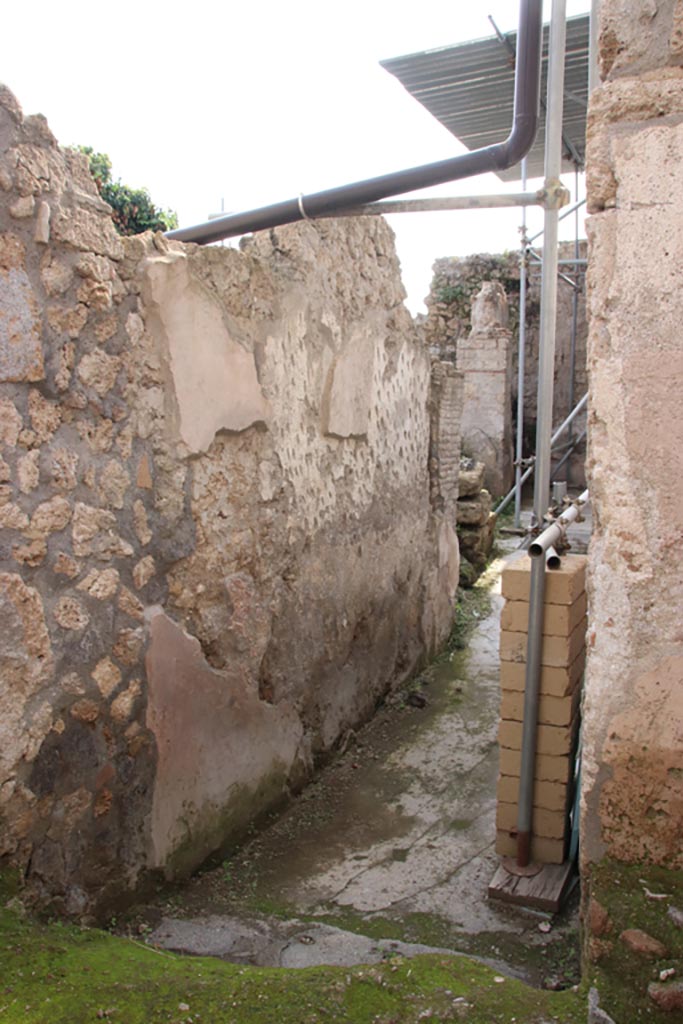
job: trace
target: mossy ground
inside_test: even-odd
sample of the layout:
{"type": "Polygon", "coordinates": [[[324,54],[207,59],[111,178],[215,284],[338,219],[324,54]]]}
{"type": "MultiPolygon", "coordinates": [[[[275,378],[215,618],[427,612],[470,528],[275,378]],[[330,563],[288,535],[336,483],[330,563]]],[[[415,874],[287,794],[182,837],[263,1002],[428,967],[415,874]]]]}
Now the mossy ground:
{"type": "Polygon", "coordinates": [[[462,957],[427,956],[414,959],[392,958],[377,966],[348,968],[266,969],[239,966],[212,959],[176,956],[100,931],[56,923],[40,924],[5,909],[0,912],[0,1020],[14,1024],[80,1024],[103,1019],[128,1024],[178,1024],[189,1021],[216,1024],[312,1024],[325,1021],[361,1024],[411,1024],[422,1020],[447,1021],[467,1020],[471,1024],[509,1024],[513,1022],[575,1024],[585,1019],[585,998],[577,992],[552,993],[534,990],[508,977],[501,981],[490,969],[462,957]]]}
{"type": "Polygon", "coordinates": [[[683,930],[675,925],[667,912],[669,905],[683,910],[683,871],[672,871],[650,865],[625,865],[606,861],[592,868],[588,883],[591,896],[603,906],[609,915],[609,931],[585,946],[599,957],[595,963],[588,958],[583,970],[587,980],[598,988],[601,1006],[620,1024],[638,1024],[643,1021],[659,1024],[673,1021],[677,1015],[659,1010],[647,995],[648,983],[658,980],[660,971],[674,967],[676,980],[683,978],[683,930]],[[646,932],[666,946],[668,956],[653,960],[631,951],[619,937],[624,930],[635,928],[646,932]],[[666,894],[665,898],[654,898],[645,891],[660,897],[666,894]]]}

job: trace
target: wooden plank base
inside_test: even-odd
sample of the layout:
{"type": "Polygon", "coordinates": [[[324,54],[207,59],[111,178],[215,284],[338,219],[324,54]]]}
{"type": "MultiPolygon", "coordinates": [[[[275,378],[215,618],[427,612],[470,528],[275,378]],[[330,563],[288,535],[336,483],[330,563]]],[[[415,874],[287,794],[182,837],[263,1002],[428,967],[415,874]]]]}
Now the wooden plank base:
{"type": "Polygon", "coordinates": [[[507,869],[503,860],[499,866],[488,888],[489,899],[497,899],[511,903],[535,908],[554,913],[559,911],[564,898],[572,887],[573,864],[570,860],[560,865],[552,864],[543,865],[539,871],[531,876],[513,873],[507,869]]]}

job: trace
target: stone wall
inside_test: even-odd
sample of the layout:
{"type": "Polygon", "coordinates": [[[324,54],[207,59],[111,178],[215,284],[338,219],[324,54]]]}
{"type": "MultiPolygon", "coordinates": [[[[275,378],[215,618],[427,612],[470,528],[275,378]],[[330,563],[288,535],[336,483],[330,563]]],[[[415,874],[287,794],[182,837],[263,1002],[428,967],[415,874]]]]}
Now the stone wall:
{"type": "MultiPolygon", "coordinates": [[[[466,342],[470,327],[473,300],[484,281],[498,282],[504,289],[509,303],[509,322],[513,337],[511,346],[510,413],[516,421],[519,305],[519,253],[513,252],[500,255],[480,254],[459,258],[443,258],[436,260],[430,294],[427,300],[428,313],[423,328],[426,342],[433,355],[460,363],[459,350],[466,342]]],[[[525,457],[534,454],[538,377],[538,350],[540,319],[540,275],[537,264],[531,264],[527,296],[527,322],[524,397],[525,457]]],[[[558,283],[558,307],[554,385],[554,422],[558,425],[570,412],[570,392],[569,381],[573,288],[561,278],[558,283]]],[[[586,393],[586,344],[587,328],[585,295],[583,289],[579,294],[577,324],[574,403],[586,393]]],[[[583,485],[584,444],[579,458],[572,461],[572,484],[583,485]]],[[[574,242],[560,244],[560,258],[574,259],[574,242]]],[[[585,428],[585,415],[577,419],[577,433],[585,428]]],[[[580,242],[580,256],[585,258],[587,250],[585,242],[580,242]]]]}
{"type": "Polygon", "coordinates": [[[594,534],[590,550],[589,590],[590,608],[588,659],[584,707],[582,842],[584,869],[604,855],[683,868],[683,662],[681,545],[683,541],[683,484],[679,467],[683,448],[683,421],[680,414],[683,389],[683,292],[679,284],[683,259],[683,219],[677,198],[683,187],[683,3],[665,0],[629,5],[620,0],[603,0],[600,24],[600,64],[602,83],[592,97],[589,115],[587,164],[590,219],[589,313],[590,443],[588,469],[593,507],[594,534]]]}
{"type": "MultiPolygon", "coordinates": [[[[0,649],[0,857],[19,864],[36,896],[72,914],[109,906],[156,869],[174,877],[240,834],[252,818],[301,784],[343,733],[371,714],[379,698],[446,638],[459,568],[453,521],[429,495],[430,359],[405,308],[391,232],[379,218],[305,224],[256,236],[242,251],[169,245],[161,236],[120,239],[80,156],[59,149],[42,117],[24,118],[13,96],[0,91],[0,528],[2,629],[0,649]]],[[[459,445],[451,425],[432,439],[433,456],[445,466],[458,463],[459,445]]]]}
{"type": "Polygon", "coordinates": [[[463,451],[469,457],[483,462],[485,467],[484,485],[495,499],[505,495],[513,480],[512,413],[510,400],[511,376],[511,336],[508,326],[508,305],[504,291],[499,282],[485,282],[472,302],[471,331],[459,339],[457,350],[457,365],[463,374],[464,386],[461,425],[463,451]]]}

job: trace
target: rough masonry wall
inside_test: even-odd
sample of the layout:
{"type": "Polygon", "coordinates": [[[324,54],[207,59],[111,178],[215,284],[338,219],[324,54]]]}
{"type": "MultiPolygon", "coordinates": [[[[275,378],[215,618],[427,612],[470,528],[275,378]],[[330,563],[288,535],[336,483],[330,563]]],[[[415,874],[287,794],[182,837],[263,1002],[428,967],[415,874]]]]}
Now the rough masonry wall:
{"type": "Polygon", "coordinates": [[[0,856],[19,864],[36,894],[73,914],[112,904],[155,868],[171,876],[185,872],[238,834],[251,819],[302,782],[342,734],[368,716],[383,693],[446,638],[459,568],[452,524],[429,498],[430,361],[404,305],[391,231],[378,219],[306,224],[257,236],[243,251],[167,244],[161,236],[120,239],[80,156],[59,149],[43,118],[25,118],[7,90],[0,92],[0,524],[2,631],[0,638],[0,856]]]}
{"type": "Polygon", "coordinates": [[[508,326],[508,305],[504,290],[498,282],[485,282],[472,302],[472,329],[468,336],[459,339],[457,351],[457,365],[463,375],[463,406],[461,422],[462,446],[467,456],[485,464],[484,486],[496,498],[505,495],[513,480],[512,416],[510,399],[511,377],[511,336],[508,326]]]}
{"type": "Polygon", "coordinates": [[[589,263],[590,482],[594,529],[590,550],[588,663],[584,704],[582,843],[584,866],[607,854],[626,861],[645,860],[674,867],[683,867],[683,662],[681,545],[683,540],[683,487],[680,469],[683,429],[680,412],[683,389],[683,289],[683,221],[678,197],[683,189],[683,3],[670,0],[637,4],[603,0],[600,27],[601,85],[592,96],[588,129],[589,263]]]}
{"type": "MultiPolygon", "coordinates": [[[[499,282],[504,289],[509,303],[509,325],[512,332],[510,389],[508,399],[511,412],[516,417],[519,307],[519,253],[512,252],[500,255],[478,254],[461,258],[443,258],[436,260],[430,294],[427,299],[428,314],[423,327],[426,342],[432,354],[444,359],[456,360],[460,369],[460,347],[467,341],[473,301],[483,281],[499,282]]],[[[540,322],[540,265],[532,263],[528,280],[526,346],[524,389],[524,456],[532,455],[535,449],[536,412],[538,381],[538,349],[540,322]]],[[[561,278],[558,282],[558,305],[554,383],[554,420],[558,424],[569,414],[571,401],[570,382],[573,288],[561,278]]],[[[586,343],[587,329],[585,292],[582,287],[578,295],[574,393],[574,405],[587,390],[586,366],[586,343]]],[[[572,459],[571,483],[581,486],[584,481],[583,468],[585,445],[581,445],[578,459],[572,459]]],[[[574,259],[574,247],[572,243],[560,243],[560,258],[574,259]]],[[[575,420],[577,434],[585,428],[585,415],[575,420]]],[[[586,242],[581,240],[579,250],[581,258],[586,256],[586,242]]]]}

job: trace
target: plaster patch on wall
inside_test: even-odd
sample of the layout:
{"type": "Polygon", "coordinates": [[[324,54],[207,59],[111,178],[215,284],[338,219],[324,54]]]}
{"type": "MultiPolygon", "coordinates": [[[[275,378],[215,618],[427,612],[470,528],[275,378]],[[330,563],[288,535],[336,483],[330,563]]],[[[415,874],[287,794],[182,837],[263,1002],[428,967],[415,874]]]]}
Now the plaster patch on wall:
{"type": "Polygon", "coordinates": [[[152,609],[149,624],[150,642],[146,657],[148,688],[147,724],[157,738],[158,758],[151,817],[152,866],[163,867],[170,878],[195,866],[250,821],[254,804],[265,805],[282,794],[289,771],[295,761],[303,733],[300,721],[289,705],[281,704],[276,707],[262,701],[234,675],[212,669],[204,659],[198,640],[182,630],[160,608],[152,609]],[[259,791],[264,799],[253,798],[259,791]],[[251,742],[243,743],[247,734],[251,742]]]}
{"type": "Polygon", "coordinates": [[[191,275],[185,254],[176,252],[162,257],[150,259],[146,265],[143,292],[148,311],[148,322],[167,358],[171,384],[176,401],[175,427],[180,438],[194,454],[207,450],[220,430],[239,432],[268,419],[268,405],[261,391],[253,355],[232,338],[226,327],[220,307],[191,275]]]}

